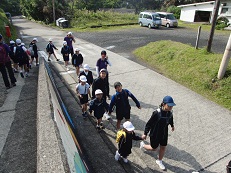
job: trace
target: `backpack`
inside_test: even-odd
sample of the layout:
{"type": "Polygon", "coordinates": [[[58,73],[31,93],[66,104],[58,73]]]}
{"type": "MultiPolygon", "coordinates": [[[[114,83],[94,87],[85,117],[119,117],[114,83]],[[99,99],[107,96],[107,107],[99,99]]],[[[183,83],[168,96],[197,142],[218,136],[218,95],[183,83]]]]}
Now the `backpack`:
{"type": "MultiPolygon", "coordinates": [[[[158,118],[157,122],[161,119],[162,115],[161,117],[161,109],[159,107],[157,110],[158,114],[158,118]]],[[[171,119],[173,116],[172,111],[170,115],[170,116],[167,121],[168,123],[170,118],[171,119]]]]}
{"type": "Polygon", "coordinates": [[[46,49],[46,50],[48,53],[51,46],[50,42],[49,44],[48,42],[46,49]]]}
{"type": "Polygon", "coordinates": [[[23,46],[16,46],[16,50],[15,55],[17,58],[24,58],[25,56],[25,52],[22,47],[23,46]]]}
{"type": "Polygon", "coordinates": [[[28,51],[31,56],[35,56],[34,55],[33,45],[31,44],[30,43],[28,51]]]}
{"type": "Polygon", "coordinates": [[[9,59],[9,57],[4,46],[4,44],[0,44],[0,64],[5,64],[9,59]]]}
{"type": "Polygon", "coordinates": [[[125,131],[121,130],[120,129],[117,133],[116,139],[116,143],[119,143],[122,136],[123,134],[125,139],[126,138],[126,134],[125,131]]]}

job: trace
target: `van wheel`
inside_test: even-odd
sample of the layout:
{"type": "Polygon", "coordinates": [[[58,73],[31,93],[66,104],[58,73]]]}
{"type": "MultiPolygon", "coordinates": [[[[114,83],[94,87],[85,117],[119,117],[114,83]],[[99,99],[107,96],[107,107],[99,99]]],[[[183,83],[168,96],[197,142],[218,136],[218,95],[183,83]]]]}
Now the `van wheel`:
{"type": "Polygon", "coordinates": [[[170,24],[168,22],[166,25],[167,28],[170,28],[170,24]]]}
{"type": "Polygon", "coordinates": [[[152,28],[150,23],[149,25],[148,23],[148,28],[151,29],[152,28]]]}
{"type": "Polygon", "coordinates": [[[141,21],[139,24],[142,28],[143,25],[141,21]]]}

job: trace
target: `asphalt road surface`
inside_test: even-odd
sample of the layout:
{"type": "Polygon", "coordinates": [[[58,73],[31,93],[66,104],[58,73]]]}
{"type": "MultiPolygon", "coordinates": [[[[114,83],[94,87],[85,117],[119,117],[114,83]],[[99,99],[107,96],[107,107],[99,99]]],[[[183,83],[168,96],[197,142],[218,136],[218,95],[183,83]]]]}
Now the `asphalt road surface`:
{"type": "MultiPolygon", "coordinates": [[[[95,44],[106,49],[110,49],[110,50],[123,56],[129,59],[134,59],[134,54],[133,56],[132,51],[151,42],[163,40],[170,40],[190,44],[193,46],[195,46],[197,34],[197,30],[181,28],[168,28],[162,27],[159,29],[149,29],[146,27],[139,27],[135,28],[131,27],[133,28],[116,31],[88,32],[83,32],[75,33],[75,36],[82,39],[95,44]]],[[[212,48],[212,52],[223,53],[228,40],[228,36],[226,35],[217,34],[215,33],[212,48]]],[[[207,46],[207,41],[209,37],[209,31],[203,31],[203,25],[199,44],[200,49],[207,46]]]]}

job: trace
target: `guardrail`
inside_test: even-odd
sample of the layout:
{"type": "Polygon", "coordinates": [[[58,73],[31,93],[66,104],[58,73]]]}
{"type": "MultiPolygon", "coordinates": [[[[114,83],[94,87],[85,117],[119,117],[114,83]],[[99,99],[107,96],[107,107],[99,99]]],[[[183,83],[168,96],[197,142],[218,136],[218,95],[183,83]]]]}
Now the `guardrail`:
{"type": "MultiPolygon", "coordinates": [[[[88,166],[83,158],[83,154],[79,144],[76,138],[76,128],[63,102],[54,79],[54,77],[48,63],[47,63],[43,57],[40,61],[40,70],[42,74],[39,73],[39,89],[43,87],[43,90],[38,92],[38,99],[44,99],[41,97],[50,97],[50,110],[54,110],[51,112],[43,110],[39,110],[44,108],[38,107],[38,123],[38,153],[37,172],[44,172],[45,169],[47,173],[48,172],[60,172],[83,173],[89,173],[88,166]],[[66,159],[67,165],[64,165],[63,159],[61,155],[62,155],[61,149],[59,147],[61,146],[55,145],[57,141],[54,136],[54,141],[53,139],[54,133],[51,134],[45,131],[43,126],[53,126],[52,123],[57,127],[56,132],[61,139],[62,148],[65,150],[64,154],[66,159]],[[52,157],[51,152],[57,154],[52,157]],[[57,159],[58,156],[58,161],[56,162],[53,160],[57,159]],[[50,124],[46,124],[51,121],[53,122],[50,124]],[[48,144],[49,139],[52,140],[48,144]],[[58,170],[57,166],[61,167],[58,170]],[[45,91],[47,86],[47,91],[45,91]]],[[[38,106],[42,106],[40,105],[43,104],[38,102],[38,106]]],[[[47,110],[47,103],[45,103],[46,108],[47,110]]],[[[46,102],[46,99],[41,101],[46,102]]]]}

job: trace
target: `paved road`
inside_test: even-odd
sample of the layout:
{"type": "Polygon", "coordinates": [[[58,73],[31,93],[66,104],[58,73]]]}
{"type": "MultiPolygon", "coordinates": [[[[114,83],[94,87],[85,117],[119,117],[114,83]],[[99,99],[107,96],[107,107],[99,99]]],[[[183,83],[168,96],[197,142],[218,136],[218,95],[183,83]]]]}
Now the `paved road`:
{"type": "MultiPolygon", "coordinates": [[[[162,40],[170,40],[190,44],[195,47],[197,32],[196,30],[181,28],[169,28],[161,27],[161,29],[151,29],[151,30],[146,27],[139,27],[137,28],[128,29],[117,31],[93,32],[88,33],[86,32],[82,32],[76,33],[76,37],[80,38],[104,48],[107,48],[114,52],[119,54],[127,58],[135,60],[132,51],[139,47],[143,46],[151,42],[162,40]]],[[[223,35],[219,35],[215,33],[214,39],[212,47],[212,51],[220,53],[223,53],[228,40],[228,36],[223,35]]],[[[202,27],[201,38],[199,43],[199,47],[206,47],[209,34],[207,31],[203,31],[203,25],[202,27]]]]}
{"type": "MultiPolygon", "coordinates": [[[[111,51],[108,50],[108,54],[113,66],[109,68],[110,74],[110,79],[111,87],[110,94],[114,94],[113,82],[117,81],[121,81],[124,87],[130,89],[141,102],[142,109],[138,110],[132,102],[131,119],[135,126],[137,134],[142,134],[145,124],[151,115],[153,109],[158,106],[165,95],[172,95],[177,105],[174,109],[174,117],[176,129],[175,133],[170,133],[169,140],[168,150],[164,159],[168,172],[174,172],[181,173],[205,169],[203,172],[211,173],[220,172],[224,172],[225,166],[231,158],[231,147],[230,149],[231,138],[230,134],[231,128],[230,124],[231,118],[231,112],[208,100],[171,80],[170,80],[151,70],[111,51]]],[[[23,20],[18,20],[14,23],[20,27],[24,37],[31,38],[36,36],[39,40],[40,49],[44,48],[50,37],[52,37],[56,46],[60,49],[63,38],[66,33],[23,20]]],[[[156,153],[147,152],[143,154],[138,147],[138,143],[134,142],[133,154],[129,157],[132,166],[136,168],[134,172],[158,172],[159,170],[154,161],[156,157],[156,153]]],[[[84,57],[84,61],[94,68],[96,60],[100,57],[100,52],[103,48],[78,38],[75,46],[80,48],[84,57]]],[[[70,72],[66,72],[62,62],[50,61],[57,66],[58,71],[74,92],[77,79],[73,67],[70,72]]],[[[113,133],[108,130],[105,134],[114,141],[113,133]]],[[[95,42],[99,42],[99,38],[95,37],[95,42]]],[[[114,41],[121,40],[115,36],[114,41]]],[[[101,42],[105,42],[108,40],[100,39],[101,42]]],[[[57,52],[59,58],[61,53],[57,52]]],[[[154,29],[148,32],[155,32],[154,29]]],[[[114,163],[113,159],[110,163],[114,163]]],[[[107,33],[112,35],[114,33],[107,33]]]]}

